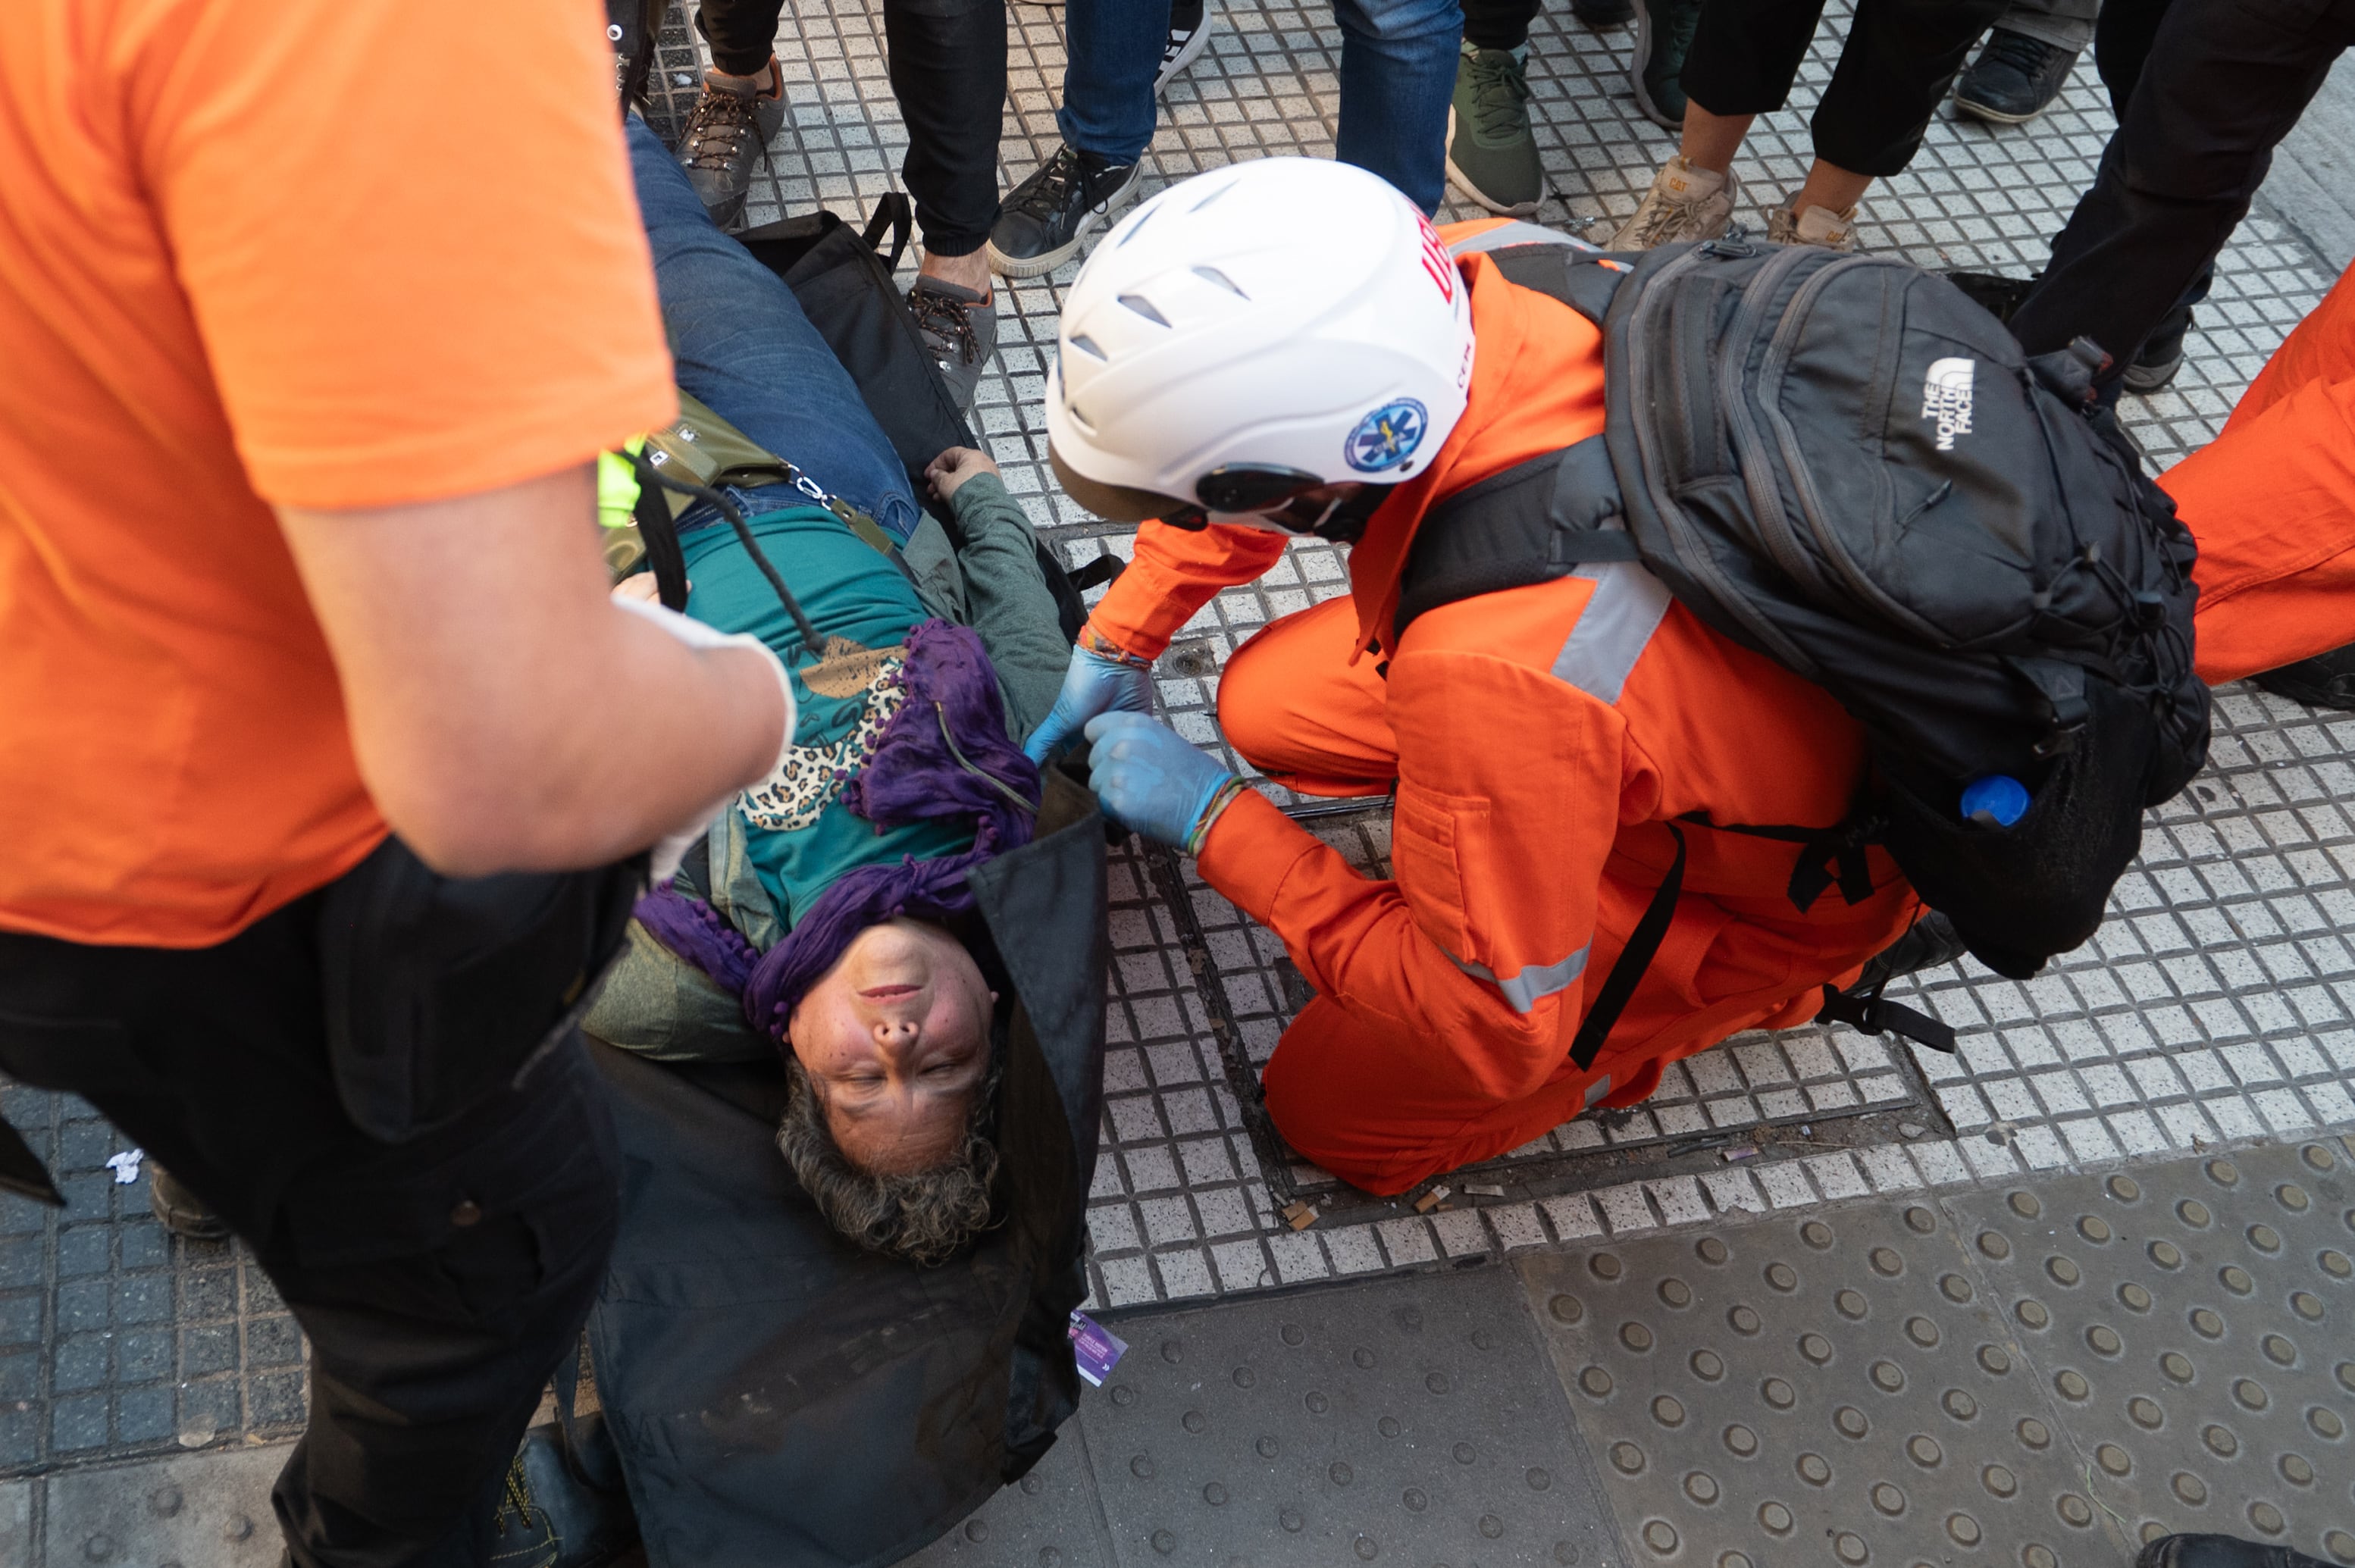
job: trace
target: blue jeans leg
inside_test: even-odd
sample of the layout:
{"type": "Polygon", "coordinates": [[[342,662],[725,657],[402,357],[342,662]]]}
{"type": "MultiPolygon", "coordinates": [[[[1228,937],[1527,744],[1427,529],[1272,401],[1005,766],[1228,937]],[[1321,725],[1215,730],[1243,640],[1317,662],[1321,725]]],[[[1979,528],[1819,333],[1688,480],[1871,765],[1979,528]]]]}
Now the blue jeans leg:
{"type": "Polygon", "coordinates": [[[1463,20],[1460,0],[1335,0],[1335,15],[1343,32],[1337,160],[1363,167],[1389,180],[1428,215],[1435,213],[1444,194],[1446,123],[1455,79],[1463,20]]]}
{"type": "Polygon", "coordinates": [[[663,315],[679,386],[756,442],[794,464],[826,489],[873,516],[890,532],[904,541],[921,517],[904,470],[854,382],[783,282],[713,224],[679,166],[642,121],[630,118],[628,141],[642,216],[653,253],[663,315]]]}
{"type": "Polygon", "coordinates": [[[1170,17],[1168,0],[1068,0],[1065,8],[1067,59],[1063,101],[1056,118],[1064,143],[1120,165],[1136,163],[1153,138],[1156,112],[1154,87],[1170,17]]]}

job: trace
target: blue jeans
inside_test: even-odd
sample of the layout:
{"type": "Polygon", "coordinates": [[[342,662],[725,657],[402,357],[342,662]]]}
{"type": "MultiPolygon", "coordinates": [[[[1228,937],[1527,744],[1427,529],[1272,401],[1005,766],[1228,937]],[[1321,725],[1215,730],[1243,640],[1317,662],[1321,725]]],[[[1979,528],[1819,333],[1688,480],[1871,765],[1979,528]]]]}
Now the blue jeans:
{"type": "MultiPolygon", "coordinates": [[[[1428,214],[1434,213],[1444,191],[1444,146],[1462,28],[1461,0],[1334,0],[1335,16],[1343,33],[1337,158],[1384,176],[1428,214]]],[[[1152,139],[1156,122],[1154,85],[1169,17],[1167,0],[1067,0],[1067,68],[1058,127],[1065,143],[1118,164],[1136,163],[1152,139]]]]}
{"type": "Polygon", "coordinates": [[[661,308],[679,387],[765,448],[794,464],[822,487],[868,513],[898,539],[906,540],[921,517],[903,467],[854,382],[782,281],[713,223],[680,167],[641,119],[631,116],[626,132],[641,211],[655,262],[661,308]]]}

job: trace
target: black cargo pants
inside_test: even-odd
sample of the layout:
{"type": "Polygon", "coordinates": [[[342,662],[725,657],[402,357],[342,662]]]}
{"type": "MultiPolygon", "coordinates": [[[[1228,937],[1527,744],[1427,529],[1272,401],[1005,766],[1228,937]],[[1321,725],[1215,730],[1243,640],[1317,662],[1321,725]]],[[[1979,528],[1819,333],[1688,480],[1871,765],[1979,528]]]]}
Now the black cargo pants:
{"type": "Polygon", "coordinates": [[[372,1142],[344,1115],[328,1072],[314,935],[318,894],[270,915],[220,946],[192,951],[96,947],[0,932],[0,1070],[28,1084],[79,1093],[203,1199],[249,1243],[311,1341],[311,1424],[276,1485],[272,1501],[301,1568],[456,1568],[485,1563],[499,1486],[551,1369],[576,1343],[615,1232],[619,1175],[612,1123],[577,1035],[525,1077],[448,1125],[396,1146],[372,1142]]]}

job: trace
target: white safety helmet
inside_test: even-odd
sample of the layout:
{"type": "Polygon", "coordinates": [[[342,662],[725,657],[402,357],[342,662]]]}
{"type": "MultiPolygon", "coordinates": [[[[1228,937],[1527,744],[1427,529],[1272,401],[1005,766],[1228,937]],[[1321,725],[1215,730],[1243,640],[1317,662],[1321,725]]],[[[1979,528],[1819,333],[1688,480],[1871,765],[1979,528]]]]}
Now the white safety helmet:
{"type": "MultiPolygon", "coordinates": [[[[1050,459],[1064,489],[1091,512],[1121,521],[1156,517],[1181,522],[1273,512],[1292,498],[1345,480],[1392,485],[1423,471],[1465,411],[1475,346],[1466,287],[1433,228],[1406,198],[1375,174],[1334,162],[1282,156],[1235,165],[1176,184],[1136,209],[1103,240],[1068,293],[1046,399],[1050,459]]],[[[1314,517],[1285,523],[1305,530],[1314,517]]]]}

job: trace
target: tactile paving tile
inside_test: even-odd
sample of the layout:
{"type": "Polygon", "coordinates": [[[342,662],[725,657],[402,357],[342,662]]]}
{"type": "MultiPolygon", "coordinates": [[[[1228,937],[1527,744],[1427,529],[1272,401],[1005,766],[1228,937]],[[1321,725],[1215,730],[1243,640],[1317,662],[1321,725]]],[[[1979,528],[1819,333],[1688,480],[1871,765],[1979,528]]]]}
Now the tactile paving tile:
{"type": "Polygon", "coordinates": [[[1070,1420],[1047,1455],[1018,1482],[999,1491],[990,1501],[936,1542],[900,1563],[899,1568],[1113,1568],[1115,1561],[1095,1493],[1082,1421],[1070,1420]]]}
{"type": "Polygon", "coordinates": [[[1591,1568],[1626,1568],[1560,1390],[1541,1374],[1542,1354],[1509,1273],[1482,1268],[1186,1311],[1122,1317],[1114,1326],[1133,1349],[1082,1414],[1113,1545],[1124,1568],[1172,1564],[1258,1565],[1385,1562],[1470,1568],[1544,1563],[1591,1568]]]}
{"type": "Polygon", "coordinates": [[[2000,1563],[2033,1568],[2119,1567],[2124,1552],[2077,1489],[2077,1461],[1995,1302],[1972,1277],[1956,1231],[1934,1206],[1919,1203],[1759,1223],[1717,1234],[1636,1240],[1579,1254],[1529,1256],[1516,1265],[1638,1561],[1726,1568],[2000,1563]]]}
{"type": "Polygon", "coordinates": [[[2090,1460],[2079,1487],[2120,1515],[2138,1540],[2174,1531],[2222,1532],[2289,1546],[2334,1563],[2355,1563],[2355,1165],[2346,1146],[2316,1142],[2094,1177],[2072,1177],[1958,1198],[1951,1207],[2046,1392],[2090,1460]]]}
{"type": "MultiPolygon", "coordinates": [[[[42,1532],[48,1564],[185,1565],[189,1568],[266,1568],[282,1562],[284,1548],[269,1492],[291,1449],[282,1445],[169,1457],[118,1467],[76,1469],[47,1479],[42,1532]]],[[[0,1563],[17,1561],[0,1550],[0,1563]]]]}

